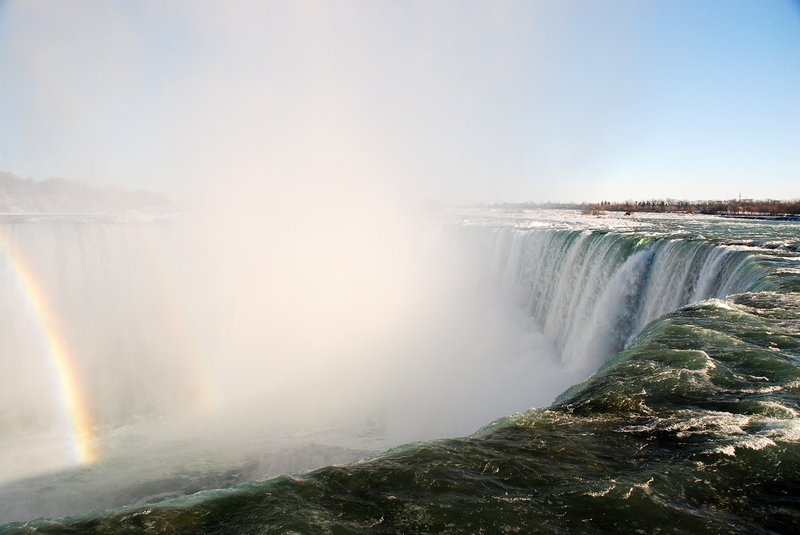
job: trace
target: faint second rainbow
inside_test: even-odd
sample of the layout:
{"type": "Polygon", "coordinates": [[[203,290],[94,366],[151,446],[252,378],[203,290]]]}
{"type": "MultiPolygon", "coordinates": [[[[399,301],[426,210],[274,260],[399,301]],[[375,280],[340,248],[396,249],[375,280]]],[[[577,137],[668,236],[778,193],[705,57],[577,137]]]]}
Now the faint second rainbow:
{"type": "Polygon", "coordinates": [[[4,257],[13,275],[31,307],[47,347],[51,362],[54,367],[60,390],[61,399],[69,419],[70,438],[78,463],[89,464],[96,462],[99,457],[96,447],[93,418],[77,372],[74,359],[57,317],[25,256],[17,248],[7,234],[5,227],[0,222],[0,257],[4,257]]]}

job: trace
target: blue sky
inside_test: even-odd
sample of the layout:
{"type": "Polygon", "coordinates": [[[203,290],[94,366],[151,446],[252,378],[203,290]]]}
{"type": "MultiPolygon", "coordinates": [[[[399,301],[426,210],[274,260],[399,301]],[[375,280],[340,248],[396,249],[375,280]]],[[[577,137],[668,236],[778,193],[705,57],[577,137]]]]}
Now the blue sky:
{"type": "Polygon", "coordinates": [[[97,184],[161,190],[178,197],[259,183],[271,194],[337,191],[364,192],[411,200],[435,198],[447,202],[611,200],[662,198],[800,198],[800,4],[787,0],[732,1],[364,2],[107,2],[80,0],[65,2],[0,0],[0,169],[35,178],[58,176],[97,184]]]}

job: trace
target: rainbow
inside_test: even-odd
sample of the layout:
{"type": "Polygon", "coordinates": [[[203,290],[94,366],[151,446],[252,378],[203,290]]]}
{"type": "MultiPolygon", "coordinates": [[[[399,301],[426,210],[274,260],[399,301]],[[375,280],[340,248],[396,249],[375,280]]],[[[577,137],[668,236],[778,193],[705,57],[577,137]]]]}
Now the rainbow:
{"type": "Polygon", "coordinates": [[[77,462],[87,465],[99,461],[99,453],[96,447],[96,440],[92,415],[88,401],[82,388],[74,357],[71,352],[57,315],[51,306],[43,289],[25,257],[14,245],[13,241],[7,236],[5,228],[0,223],[0,256],[4,256],[12,274],[30,305],[42,334],[56,375],[64,408],[69,420],[68,430],[77,462]]]}

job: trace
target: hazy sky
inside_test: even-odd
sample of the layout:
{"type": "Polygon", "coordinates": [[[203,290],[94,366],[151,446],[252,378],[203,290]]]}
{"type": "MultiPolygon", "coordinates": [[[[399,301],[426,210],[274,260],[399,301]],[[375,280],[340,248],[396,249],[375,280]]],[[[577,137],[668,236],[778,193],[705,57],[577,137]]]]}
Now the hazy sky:
{"type": "Polygon", "coordinates": [[[270,192],[344,189],[354,196],[365,190],[410,200],[435,198],[446,202],[660,198],[800,198],[800,4],[789,0],[725,1],[395,1],[280,2],[184,1],[0,1],[0,169],[35,178],[58,176],[97,184],[161,190],[178,197],[244,183],[264,183],[270,192]]]}

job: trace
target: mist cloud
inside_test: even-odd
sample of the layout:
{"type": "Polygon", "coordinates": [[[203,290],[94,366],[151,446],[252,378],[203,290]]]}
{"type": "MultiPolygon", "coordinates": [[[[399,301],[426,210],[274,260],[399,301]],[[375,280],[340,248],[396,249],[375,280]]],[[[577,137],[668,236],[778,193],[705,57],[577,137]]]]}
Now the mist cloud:
{"type": "Polygon", "coordinates": [[[273,2],[100,4],[86,1],[55,5],[45,2],[8,3],[3,17],[25,23],[8,28],[6,39],[15,75],[29,82],[29,93],[18,96],[27,129],[20,152],[33,155],[45,143],[53,154],[34,169],[46,174],[57,168],[61,176],[160,189],[187,198],[242,184],[271,190],[300,189],[308,195],[325,188],[376,189],[391,197],[416,202],[432,198],[457,202],[519,198],[551,198],[572,194],[556,178],[582,179],[585,166],[573,160],[600,158],[596,135],[608,131],[610,115],[602,110],[626,98],[616,81],[629,58],[621,48],[627,21],[597,29],[590,24],[592,10],[556,4],[372,3],[273,2]],[[598,53],[595,71],[576,71],[570,64],[586,51],[572,37],[578,29],[598,53]],[[597,97],[563,96],[588,83],[597,86],[597,97]]]}

